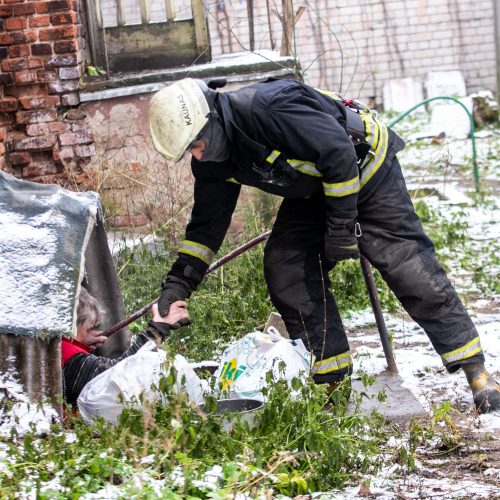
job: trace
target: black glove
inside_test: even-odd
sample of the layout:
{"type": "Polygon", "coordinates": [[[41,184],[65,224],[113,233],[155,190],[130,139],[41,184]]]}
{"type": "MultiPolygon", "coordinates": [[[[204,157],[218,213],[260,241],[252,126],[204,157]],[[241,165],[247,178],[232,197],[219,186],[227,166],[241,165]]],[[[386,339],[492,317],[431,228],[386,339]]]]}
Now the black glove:
{"type": "Polygon", "coordinates": [[[327,230],[325,236],[325,255],[328,261],[332,264],[342,260],[353,259],[357,259],[360,257],[357,238],[360,234],[359,227],[355,220],[349,219],[332,218],[327,219],[327,230]]]}
{"type": "MultiPolygon", "coordinates": [[[[171,304],[179,300],[184,300],[191,295],[191,291],[188,285],[181,280],[171,276],[168,276],[162,284],[162,291],[158,301],[158,309],[161,316],[164,317],[168,315],[171,304]]],[[[191,324],[190,320],[186,318],[181,320],[170,327],[171,328],[177,328],[181,326],[187,326],[191,324]]]]}

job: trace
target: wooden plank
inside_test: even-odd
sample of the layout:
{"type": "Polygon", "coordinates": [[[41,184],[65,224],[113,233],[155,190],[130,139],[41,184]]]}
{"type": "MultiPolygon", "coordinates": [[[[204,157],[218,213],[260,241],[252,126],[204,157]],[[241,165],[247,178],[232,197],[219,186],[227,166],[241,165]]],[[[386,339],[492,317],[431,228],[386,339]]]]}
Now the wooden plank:
{"type": "Polygon", "coordinates": [[[169,20],[173,21],[175,17],[175,13],[174,4],[173,0],[165,0],[166,17],[167,21],[169,20]]]}
{"type": "Polygon", "coordinates": [[[195,32],[196,44],[199,54],[208,53],[209,51],[209,37],[206,19],[202,0],[192,0],[192,9],[195,32]]]}
{"type": "Polygon", "coordinates": [[[117,25],[120,26],[125,26],[126,19],[125,16],[125,0],[117,0],[117,25]]]}
{"type": "Polygon", "coordinates": [[[143,24],[149,24],[150,20],[150,0],[140,0],[140,4],[141,18],[143,24]]]}
{"type": "Polygon", "coordinates": [[[88,31],[89,41],[89,47],[92,64],[99,67],[106,67],[106,49],[102,33],[103,28],[102,25],[102,19],[100,1],[98,0],[90,0],[85,3],[86,7],[87,21],[86,26],[88,31]]]}

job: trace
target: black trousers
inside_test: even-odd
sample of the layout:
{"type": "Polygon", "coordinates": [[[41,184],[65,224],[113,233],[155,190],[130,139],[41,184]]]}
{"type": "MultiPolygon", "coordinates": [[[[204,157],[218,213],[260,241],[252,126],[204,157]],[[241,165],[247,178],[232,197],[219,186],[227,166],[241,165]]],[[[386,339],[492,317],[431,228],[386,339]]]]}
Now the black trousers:
{"type": "MultiPolygon", "coordinates": [[[[434,246],[425,233],[413,206],[397,159],[393,157],[392,164],[383,180],[365,200],[361,194],[358,204],[358,220],[363,234],[358,241],[361,252],[380,273],[408,313],[425,331],[448,371],[453,372],[465,363],[484,362],[477,332],[465,308],[435,256],[434,246]]],[[[324,194],[320,193],[306,199],[285,199],[280,208],[270,237],[266,245],[264,261],[265,276],[272,302],[282,317],[292,338],[301,338],[308,349],[314,352],[316,360],[313,370],[315,380],[319,383],[341,380],[352,369],[348,342],[331,288],[328,272],[332,269],[324,257],[324,235],[326,227],[324,194]]]]}

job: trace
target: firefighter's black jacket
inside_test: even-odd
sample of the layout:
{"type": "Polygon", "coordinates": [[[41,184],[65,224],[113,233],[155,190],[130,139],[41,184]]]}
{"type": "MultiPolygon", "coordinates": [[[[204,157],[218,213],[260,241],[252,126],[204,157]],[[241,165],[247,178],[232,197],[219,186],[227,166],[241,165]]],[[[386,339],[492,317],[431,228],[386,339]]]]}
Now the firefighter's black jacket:
{"type": "Polygon", "coordinates": [[[337,94],[321,92],[293,80],[272,80],[238,90],[217,95],[216,107],[221,117],[232,148],[232,160],[223,163],[192,161],[192,170],[195,178],[193,210],[182,247],[169,275],[188,282],[193,291],[220,247],[227,231],[239,194],[241,184],[254,186],[264,191],[288,198],[305,197],[322,190],[325,194],[327,217],[354,219],[357,214],[358,193],[364,196],[382,179],[389,163],[385,160],[403,147],[403,141],[367,110],[360,110],[366,130],[366,140],[371,146],[370,154],[360,168],[352,139],[346,131],[346,115],[349,111],[337,94]]]}

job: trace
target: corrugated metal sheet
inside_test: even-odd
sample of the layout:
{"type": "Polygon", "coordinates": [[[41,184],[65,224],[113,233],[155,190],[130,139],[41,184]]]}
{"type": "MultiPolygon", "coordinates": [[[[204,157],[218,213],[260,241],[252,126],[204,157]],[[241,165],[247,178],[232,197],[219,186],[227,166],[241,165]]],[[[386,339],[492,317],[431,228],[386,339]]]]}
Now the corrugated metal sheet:
{"type": "Polygon", "coordinates": [[[61,401],[62,397],[61,346],[60,339],[43,340],[0,333],[0,372],[12,373],[23,386],[26,393],[32,402],[41,402],[49,400],[60,415],[62,411],[61,401]]]}

